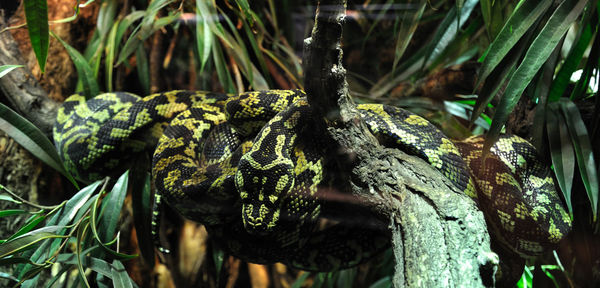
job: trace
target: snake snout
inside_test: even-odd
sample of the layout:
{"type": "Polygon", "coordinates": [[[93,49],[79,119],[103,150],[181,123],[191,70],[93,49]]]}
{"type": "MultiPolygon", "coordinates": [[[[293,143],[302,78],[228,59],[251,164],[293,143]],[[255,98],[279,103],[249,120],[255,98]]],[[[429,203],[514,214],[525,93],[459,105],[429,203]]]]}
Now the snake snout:
{"type": "Polygon", "coordinates": [[[279,217],[279,212],[272,209],[270,209],[263,204],[258,205],[248,204],[244,204],[242,210],[243,208],[243,221],[245,229],[251,234],[258,235],[265,235],[271,233],[276,225],[279,217]]]}

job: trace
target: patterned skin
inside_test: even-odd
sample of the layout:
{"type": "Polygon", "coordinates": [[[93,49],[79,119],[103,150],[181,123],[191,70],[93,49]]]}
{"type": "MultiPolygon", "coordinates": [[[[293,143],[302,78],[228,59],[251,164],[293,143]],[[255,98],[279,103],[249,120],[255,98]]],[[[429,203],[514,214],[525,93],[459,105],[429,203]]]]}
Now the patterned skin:
{"type": "MultiPolygon", "coordinates": [[[[131,155],[144,151],[153,152],[153,176],[157,190],[153,223],[154,234],[158,229],[158,207],[163,200],[185,217],[206,225],[211,234],[231,253],[245,260],[261,263],[280,261],[298,268],[323,271],[355,266],[389,246],[387,232],[365,230],[337,225],[319,231],[315,224],[320,214],[319,189],[324,176],[323,157],[319,143],[307,137],[305,131],[310,130],[310,109],[301,90],[272,90],[229,95],[203,92],[173,91],[140,98],[128,93],[106,93],[86,102],[82,96],[74,95],[67,100],[59,112],[54,132],[56,146],[68,169],[81,179],[87,180],[122,172],[131,155]]],[[[538,159],[533,147],[517,136],[504,136],[492,149],[492,159],[481,166],[481,137],[454,143],[424,119],[399,108],[374,104],[364,104],[357,107],[372,133],[385,145],[398,148],[422,158],[440,171],[462,191],[478,201],[492,227],[493,236],[510,249],[524,256],[535,256],[553,247],[570,231],[570,220],[559,198],[547,168],[538,159]]]]}

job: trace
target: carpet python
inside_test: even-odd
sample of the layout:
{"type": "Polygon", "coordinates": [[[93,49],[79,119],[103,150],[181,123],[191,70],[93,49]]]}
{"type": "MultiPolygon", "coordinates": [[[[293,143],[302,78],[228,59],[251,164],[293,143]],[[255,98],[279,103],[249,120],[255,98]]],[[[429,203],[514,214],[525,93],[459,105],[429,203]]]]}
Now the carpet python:
{"type": "MultiPolygon", "coordinates": [[[[315,229],[321,206],[318,191],[324,187],[323,143],[305,136],[311,129],[311,114],[304,92],[296,90],[271,90],[242,93],[237,95],[190,91],[173,91],[151,95],[143,98],[127,93],[105,93],[87,101],[80,94],[69,97],[59,110],[54,130],[55,144],[66,166],[79,180],[88,181],[107,175],[115,175],[125,170],[139,152],[153,153],[152,173],[156,189],[153,222],[153,234],[158,230],[159,206],[163,201],[185,217],[205,225],[215,242],[234,255],[247,261],[264,263],[280,261],[297,268],[323,271],[354,266],[377,254],[389,245],[389,234],[379,231],[364,232],[360,227],[350,227],[339,224],[322,229],[315,229]]],[[[477,201],[484,213],[494,236],[509,249],[525,257],[538,255],[554,247],[570,231],[570,220],[555,189],[550,170],[539,160],[534,148],[524,140],[516,136],[503,135],[493,147],[485,163],[481,162],[482,137],[475,137],[459,142],[451,141],[434,126],[422,118],[399,108],[376,104],[360,104],[358,108],[369,129],[384,145],[398,148],[422,158],[440,171],[462,191],[477,201]]]]}

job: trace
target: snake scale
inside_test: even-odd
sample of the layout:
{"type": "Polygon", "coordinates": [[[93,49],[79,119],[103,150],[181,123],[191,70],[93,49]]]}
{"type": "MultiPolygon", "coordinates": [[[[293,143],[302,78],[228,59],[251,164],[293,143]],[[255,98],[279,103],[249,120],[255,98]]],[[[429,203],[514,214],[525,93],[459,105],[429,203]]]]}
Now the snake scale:
{"type": "MultiPolygon", "coordinates": [[[[88,100],[77,94],[68,98],[59,111],[54,129],[55,144],[67,168],[80,180],[87,181],[124,171],[138,153],[153,153],[152,173],[156,189],[154,210],[153,233],[157,230],[159,205],[164,201],[183,216],[205,225],[212,237],[233,255],[248,261],[262,263],[279,261],[300,269],[325,271],[357,265],[389,246],[388,234],[376,231],[367,233],[358,227],[335,225],[322,229],[315,229],[322,207],[319,193],[325,185],[322,143],[306,135],[311,129],[311,113],[303,91],[296,90],[269,90],[243,93],[236,95],[191,91],[173,91],[151,95],[143,98],[127,93],[105,93],[88,100]]],[[[440,171],[462,191],[477,201],[484,214],[495,238],[506,247],[524,257],[536,256],[553,248],[570,231],[570,220],[555,189],[550,170],[540,160],[531,144],[516,136],[503,135],[493,147],[486,161],[481,161],[482,137],[475,137],[459,142],[452,141],[426,120],[399,108],[376,104],[362,104],[357,107],[372,133],[386,146],[398,148],[422,158],[440,171]]]]}

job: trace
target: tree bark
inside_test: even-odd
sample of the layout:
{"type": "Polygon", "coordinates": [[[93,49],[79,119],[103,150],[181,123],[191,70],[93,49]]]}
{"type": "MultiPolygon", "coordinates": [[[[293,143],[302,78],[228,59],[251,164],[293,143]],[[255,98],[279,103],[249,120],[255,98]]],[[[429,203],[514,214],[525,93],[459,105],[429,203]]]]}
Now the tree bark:
{"type": "Polygon", "coordinates": [[[311,37],[305,40],[304,62],[305,68],[305,87],[309,103],[317,119],[323,119],[324,132],[333,140],[337,155],[328,161],[351,163],[336,167],[349,167],[347,179],[350,183],[350,193],[362,199],[378,216],[389,220],[396,263],[393,284],[397,287],[463,287],[493,286],[493,279],[498,263],[498,257],[490,250],[490,240],[483,215],[473,200],[459,191],[441,173],[419,158],[380,145],[361,119],[349,94],[342,62],[342,50],[340,46],[346,1],[340,0],[320,0],[311,37]]]}
{"type": "MultiPolygon", "coordinates": [[[[12,36],[8,31],[0,32],[0,65],[24,65],[24,68],[19,68],[12,71],[0,79],[0,90],[6,99],[15,110],[30,121],[43,132],[50,137],[53,126],[58,108],[60,104],[47,97],[46,91],[41,87],[36,79],[26,66],[26,62],[12,36]]],[[[3,17],[0,17],[0,31],[6,27],[3,17]]]]}

